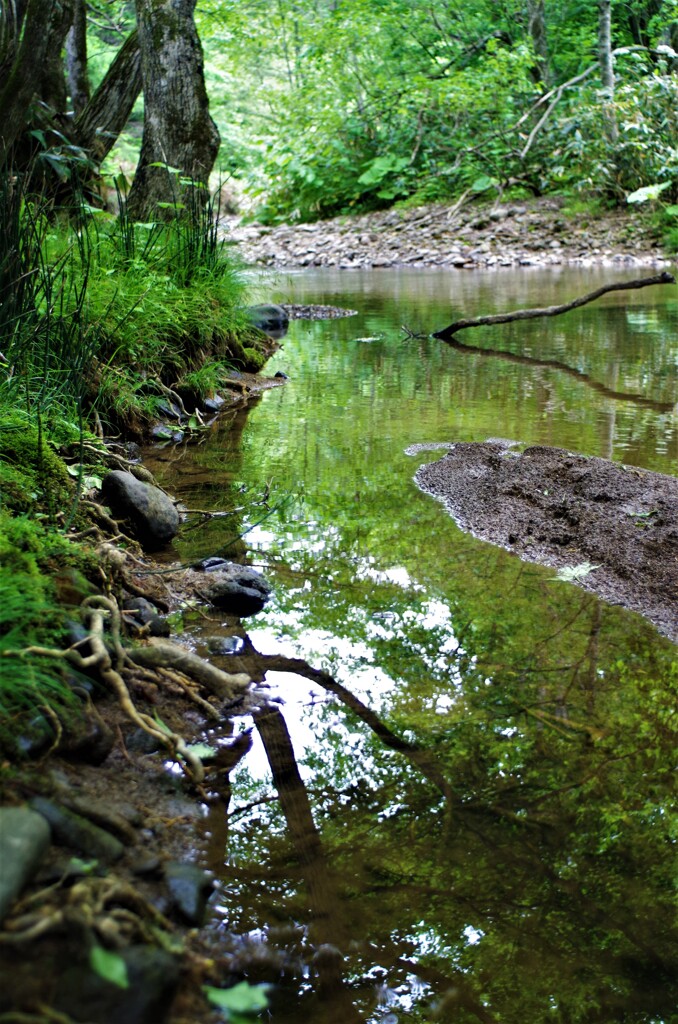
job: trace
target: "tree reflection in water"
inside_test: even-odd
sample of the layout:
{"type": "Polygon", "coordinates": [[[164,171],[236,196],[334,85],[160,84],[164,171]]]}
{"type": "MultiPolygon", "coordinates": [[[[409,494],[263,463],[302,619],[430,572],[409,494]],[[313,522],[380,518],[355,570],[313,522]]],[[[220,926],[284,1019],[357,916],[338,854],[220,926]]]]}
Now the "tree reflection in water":
{"type": "MultiPolygon", "coordinates": [[[[243,766],[237,776],[241,799],[257,793],[265,800],[241,818],[237,807],[230,813],[229,924],[245,932],[259,927],[273,945],[286,935],[276,924],[291,920],[304,931],[295,953],[307,967],[274,1001],[274,1020],[304,1020],[321,1024],[379,1020],[391,1010],[399,1020],[502,1021],[666,1021],[678,998],[676,938],[669,892],[674,856],[669,834],[670,784],[663,760],[672,735],[670,710],[658,705],[650,728],[647,714],[634,718],[632,693],[615,695],[600,707],[606,686],[599,686],[601,605],[580,594],[580,617],[587,618],[589,637],[576,686],[544,686],[525,701],[527,672],[480,685],[436,735],[413,720],[406,739],[335,678],[300,659],[251,652],[238,663],[262,679],[269,672],[294,673],[323,687],[334,699],[312,707],[321,736],[309,787],[304,783],[281,709],[273,704],[254,715],[278,798],[274,803],[243,766]],[[366,728],[356,748],[355,737],[361,725],[366,728]]],[[[632,690],[620,667],[616,685],[632,690]]]]}

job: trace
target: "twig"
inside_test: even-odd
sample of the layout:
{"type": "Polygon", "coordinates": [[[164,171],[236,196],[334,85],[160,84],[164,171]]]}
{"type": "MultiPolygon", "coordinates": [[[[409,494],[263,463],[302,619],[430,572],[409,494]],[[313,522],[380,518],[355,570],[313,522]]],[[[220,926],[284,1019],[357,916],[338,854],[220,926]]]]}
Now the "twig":
{"type": "Polygon", "coordinates": [[[565,304],[554,306],[521,310],[471,319],[464,319],[454,322],[431,336],[445,341],[460,330],[475,327],[500,324],[523,320],[556,316],[594,301],[608,292],[637,289],[653,285],[666,284],[675,284],[675,279],[668,271],[651,277],[616,283],[600,287],[594,291],[565,304]]]}

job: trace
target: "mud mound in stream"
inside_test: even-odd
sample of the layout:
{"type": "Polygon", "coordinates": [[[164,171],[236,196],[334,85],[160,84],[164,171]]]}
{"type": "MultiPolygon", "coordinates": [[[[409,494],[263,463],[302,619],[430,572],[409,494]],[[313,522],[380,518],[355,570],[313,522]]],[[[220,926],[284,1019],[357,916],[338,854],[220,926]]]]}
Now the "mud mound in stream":
{"type": "Polygon", "coordinates": [[[568,578],[610,602],[626,606],[648,617],[664,634],[678,641],[678,479],[546,446],[522,447],[513,442],[493,440],[482,443],[461,443],[453,445],[445,458],[421,467],[414,478],[423,490],[442,500],[461,527],[484,540],[508,548],[526,561],[542,563],[563,571],[560,577],[568,578]]]}

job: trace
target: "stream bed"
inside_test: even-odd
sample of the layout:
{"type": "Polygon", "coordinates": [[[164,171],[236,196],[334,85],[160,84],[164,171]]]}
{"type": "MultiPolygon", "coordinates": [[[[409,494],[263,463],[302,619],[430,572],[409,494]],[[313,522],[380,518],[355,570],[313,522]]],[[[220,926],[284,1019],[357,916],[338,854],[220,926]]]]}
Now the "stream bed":
{"type": "Polygon", "coordinates": [[[414,472],[453,442],[502,438],[556,446],[678,476],[678,299],[674,286],[611,295],[559,318],[466,331],[455,348],[426,336],[455,319],[563,302],[624,276],[623,270],[561,269],[553,272],[327,271],[280,274],[261,297],[358,309],[358,316],[328,322],[295,321],[266,371],[288,374],[289,381],[222,419],[201,444],[155,449],[144,458],[160,482],[190,508],[231,512],[185,531],[171,553],[185,562],[213,555],[244,555],[274,583],[274,597],[264,612],[240,624],[212,613],[189,620],[184,639],[225,668],[243,650],[303,663],[323,672],[266,671],[267,712],[233,721],[239,751],[196,836],[196,856],[218,876],[210,933],[215,948],[232,952],[233,976],[270,984],[270,1020],[323,1024],[452,1021],[670,1024],[678,1002],[678,937],[675,930],[677,649],[643,619],[461,531],[439,503],[415,487],[414,472]]]}

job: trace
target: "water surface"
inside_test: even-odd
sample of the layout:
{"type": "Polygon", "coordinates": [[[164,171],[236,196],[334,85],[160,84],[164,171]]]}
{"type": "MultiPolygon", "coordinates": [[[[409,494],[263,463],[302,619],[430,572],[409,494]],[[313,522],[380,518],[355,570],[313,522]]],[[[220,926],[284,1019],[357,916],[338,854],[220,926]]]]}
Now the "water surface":
{"type": "MultiPolygon", "coordinates": [[[[334,691],[291,671],[266,673],[275,702],[262,717],[236,722],[235,731],[253,728],[253,749],[231,774],[228,793],[206,813],[201,854],[220,876],[213,929],[215,943],[251,981],[273,981],[271,1020],[318,1022],[474,1021],[493,1022],[669,1022],[678,1002],[678,951],[672,878],[675,872],[676,649],[643,620],[467,535],[411,480],[420,460],[440,457],[435,450],[407,456],[407,446],[502,437],[560,446],[667,473],[678,474],[678,305],[673,286],[611,296],[560,318],[462,332],[463,348],[404,333],[428,333],[462,317],[558,303],[634,271],[315,272],[278,277],[279,299],[354,307],[359,316],[327,322],[295,322],[270,366],[291,379],[215,430],[199,447],[165,449],[156,456],[155,473],[192,508],[242,509],[189,531],[176,548],[183,559],[233,552],[232,538],[248,527],[249,557],[276,585],[270,608],[247,622],[247,642],[264,655],[298,657],[333,676],[334,691]]],[[[189,639],[203,653],[210,634],[227,635],[234,625],[218,618],[189,627],[189,639]]]]}

